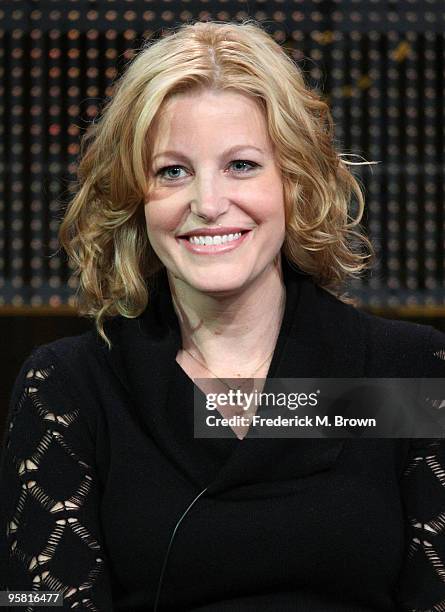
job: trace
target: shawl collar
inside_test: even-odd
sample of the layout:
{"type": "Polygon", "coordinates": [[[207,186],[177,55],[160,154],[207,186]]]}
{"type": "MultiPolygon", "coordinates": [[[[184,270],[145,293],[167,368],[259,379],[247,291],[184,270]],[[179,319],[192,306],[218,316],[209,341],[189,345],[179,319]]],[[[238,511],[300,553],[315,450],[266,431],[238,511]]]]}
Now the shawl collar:
{"type": "MultiPolygon", "coordinates": [[[[347,305],[316,285],[311,278],[294,267],[282,256],[284,280],[287,292],[284,318],[267,378],[364,377],[365,338],[358,311],[354,307],[347,305]]],[[[163,422],[163,408],[166,404],[176,355],[181,343],[179,324],[172,303],[166,272],[162,270],[158,275],[150,304],[140,316],[133,319],[118,317],[106,323],[106,331],[114,345],[111,351],[106,350],[107,360],[134,402],[141,425],[162,447],[168,455],[171,451],[163,422]]],[[[283,495],[308,481],[307,477],[314,477],[333,467],[343,448],[345,440],[333,438],[321,439],[261,439],[247,437],[243,440],[234,442],[234,450],[213,482],[209,484],[207,495],[219,494],[229,499],[236,494],[237,499],[243,496],[283,495]]]]}

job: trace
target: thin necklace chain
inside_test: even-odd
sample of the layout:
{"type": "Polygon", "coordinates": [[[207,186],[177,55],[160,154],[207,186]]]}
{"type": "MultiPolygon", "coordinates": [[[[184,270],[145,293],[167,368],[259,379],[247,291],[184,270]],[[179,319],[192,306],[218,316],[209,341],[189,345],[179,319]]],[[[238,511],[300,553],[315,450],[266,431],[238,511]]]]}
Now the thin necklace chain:
{"type": "MultiPolygon", "coordinates": [[[[220,377],[216,374],[209,368],[203,363],[199,360],[186,349],[182,349],[186,352],[198,363],[214,376],[217,379],[224,384],[227,388],[231,390],[236,390],[226,383],[225,380],[220,377]]],[[[254,374],[263,366],[273,353],[275,349],[273,349],[267,356],[264,360],[248,378],[253,378],[254,374]]],[[[241,390],[244,385],[240,385],[241,390]]]]}
{"type": "MultiPolygon", "coordinates": [[[[189,350],[183,348],[183,350],[191,356],[193,360],[200,364],[200,365],[226,386],[229,390],[236,390],[226,383],[225,380],[220,377],[209,368],[192,354],[189,350]]],[[[275,339],[274,346],[272,350],[248,378],[251,379],[256,373],[268,360],[273,354],[275,349],[275,345],[279,334],[279,330],[275,339]]],[[[284,289],[280,307],[281,315],[281,320],[284,314],[283,309],[285,304],[286,296],[286,290],[284,289]]],[[[243,385],[239,386],[242,390],[243,385]]],[[[280,329],[281,323],[278,329],[280,329]]]]}

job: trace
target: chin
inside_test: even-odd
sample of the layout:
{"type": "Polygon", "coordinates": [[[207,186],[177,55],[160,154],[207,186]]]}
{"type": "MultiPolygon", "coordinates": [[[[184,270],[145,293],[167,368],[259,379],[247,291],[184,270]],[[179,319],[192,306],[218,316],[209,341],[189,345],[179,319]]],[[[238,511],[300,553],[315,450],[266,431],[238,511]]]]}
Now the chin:
{"type": "Polygon", "coordinates": [[[206,294],[223,297],[238,293],[247,285],[247,279],[235,278],[233,276],[225,278],[223,274],[215,275],[214,279],[209,278],[209,273],[202,278],[192,277],[182,277],[181,280],[195,290],[206,294]]]}

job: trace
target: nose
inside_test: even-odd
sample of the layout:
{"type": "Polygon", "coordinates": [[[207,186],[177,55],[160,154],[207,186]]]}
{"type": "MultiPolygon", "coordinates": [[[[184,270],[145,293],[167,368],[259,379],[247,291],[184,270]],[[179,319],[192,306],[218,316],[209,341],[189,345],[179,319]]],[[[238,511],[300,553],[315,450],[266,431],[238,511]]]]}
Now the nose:
{"type": "Polygon", "coordinates": [[[199,217],[212,221],[218,218],[228,210],[230,204],[229,199],[225,194],[224,190],[217,177],[213,173],[205,176],[197,177],[195,182],[194,193],[190,206],[192,213],[199,217]]]}

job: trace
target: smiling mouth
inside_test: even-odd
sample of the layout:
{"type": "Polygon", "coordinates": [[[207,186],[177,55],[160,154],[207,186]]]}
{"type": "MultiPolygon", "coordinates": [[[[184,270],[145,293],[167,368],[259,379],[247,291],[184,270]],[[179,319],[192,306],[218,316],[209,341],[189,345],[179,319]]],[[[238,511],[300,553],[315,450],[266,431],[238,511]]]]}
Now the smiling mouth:
{"type": "Polygon", "coordinates": [[[191,244],[196,245],[209,246],[225,244],[238,240],[242,235],[246,234],[249,230],[245,230],[234,233],[211,235],[195,235],[180,237],[181,239],[186,240],[191,244]]]}
{"type": "Polygon", "coordinates": [[[179,237],[178,240],[184,247],[188,251],[197,255],[212,255],[223,254],[236,249],[246,241],[253,230],[239,230],[241,231],[225,234],[220,234],[208,235],[204,234],[200,235],[195,234],[179,237]]]}

